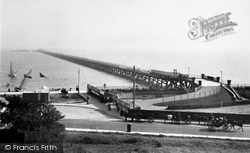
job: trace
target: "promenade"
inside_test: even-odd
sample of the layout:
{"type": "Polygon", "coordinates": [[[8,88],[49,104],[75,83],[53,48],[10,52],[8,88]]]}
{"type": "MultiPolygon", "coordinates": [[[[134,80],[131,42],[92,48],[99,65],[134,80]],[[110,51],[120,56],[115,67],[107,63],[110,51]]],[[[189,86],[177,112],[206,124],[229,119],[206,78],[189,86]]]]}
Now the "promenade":
{"type": "Polygon", "coordinates": [[[71,131],[94,132],[109,133],[113,133],[130,134],[127,132],[127,125],[130,124],[131,126],[131,134],[154,135],[170,136],[179,137],[190,137],[224,139],[246,140],[250,140],[250,130],[249,126],[244,125],[244,132],[240,131],[232,131],[227,132],[222,129],[218,129],[215,131],[209,131],[207,125],[198,125],[197,121],[189,125],[183,124],[171,124],[169,120],[165,123],[161,120],[157,120],[153,123],[143,122],[125,122],[124,117],[119,114],[117,110],[115,105],[111,105],[111,111],[109,111],[106,103],[100,103],[100,101],[94,97],[83,92],[83,96],[91,96],[90,104],[88,104],[84,101],[75,103],[70,103],[66,104],[60,103],[56,103],[52,104],[66,117],[60,121],[60,122],[66,125],[66,130],[71,131]]]}
{"type": "Polygon", "coordinates": [[[111,111],[108,110],[108,108],[107,103],[100,103],[100,101],[96,98],[90,95],[85,92],[80,94],[84,97],[90,97],[89,104],[85,101],[74,103],[75,102],[65,103],[52,103],[56,108],[62,112],[62,115],[65,115],[65,119],[82,119],[91,120],[106,121],[123,120],[123,117],[121,116],[120,115],[116,108],[117,107],[113,104],[111,104],[111,111]]]}
{"type": "MultiPolygon", "coordinates": [[[[179,137],[194,137],[207,138],[230,139],[245,140],[249,140],[250,136],[250,128],[244,125],[244,132],[238,131],[232,131],[226,132],[221,129],[214,131],[209,131],[207,126],[199,125],[195,122],[189,125],[181,124],[182,125],[174,124],[170,124],[170,121],[164,124],[162,120],[157,120],[153,123],[143,122],[124,122],[124,117],[120,115],[117,110],[115,105],[111,105],[111,111],[109,111],[106,103],[100,103],[100,101],[93,96],[89,95],[85,92],[80,93],[85,97],[90,96],[90,102],[88,105],[85,100],[75,102],[71,101],[67,103],[51,103],[66,117],[60,121],[60,122],[66,125],[66,130],[71,131],[96,132],[119,133],[126,133],[128,123],[131,124],[132,130],[131,134],[154,135],[174,136],[179,137]]],[[[53,92],[50,94],[58,93],[60,92],[53,92]]],[[[71,91],[71,93],[76,93],[75,91],[71,91]]]]}

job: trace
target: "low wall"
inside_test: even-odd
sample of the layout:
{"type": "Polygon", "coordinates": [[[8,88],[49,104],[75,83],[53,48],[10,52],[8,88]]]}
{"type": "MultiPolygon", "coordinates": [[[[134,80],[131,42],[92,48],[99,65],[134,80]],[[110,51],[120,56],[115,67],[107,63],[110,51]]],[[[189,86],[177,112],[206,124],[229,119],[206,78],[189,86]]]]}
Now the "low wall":
{"type": "Polygon", "coordinates": [[[149,90],[147,91],[136,91],[136,95],[173,95],[184,94],[188,93],[184,90],[149,90]]]}
{"type": "MultiPolygon", "coordinates": [[[[154,119],[167,119],[167,115],[173,115],[179,113],[180,113],[183,118],[183,116],[187,116],[189,115],[192,121],[198,121],[196,117],[196,115],[208,117],[212,114],[211,113],[197,112],[173,111],[164,111],[146,110],[134,110],[130,109],[128,113],[128,114],[124,115],[127,117],[134,118],[144,117],[148,116],[149,117],[153,115],[154,119]],[[136,116],[132,116],[135,114],[136,114],[136,116]],[[138,115],[139,114],[141,115],[138,115]]],[[[248,114],[239,114],[221,113],[212,113],[214,117],[226,117],[227,119],[240,120],[247,120],[248,123],[250,123],[250,115],[248,114]]]]}

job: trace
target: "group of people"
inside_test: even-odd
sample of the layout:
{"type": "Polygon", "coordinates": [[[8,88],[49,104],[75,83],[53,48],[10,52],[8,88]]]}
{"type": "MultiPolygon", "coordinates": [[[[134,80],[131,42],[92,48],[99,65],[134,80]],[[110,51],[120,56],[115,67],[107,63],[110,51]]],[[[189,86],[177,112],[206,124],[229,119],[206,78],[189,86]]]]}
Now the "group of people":
{"type": "Polygon", "coordinates": [[[247,123],[247,120],[243,120],[241,116],[241,118],[236,120],[237,119],[227,119],[225,116],[221,117],[214,117],[213,114],[210,114],[210,126],[213,125],[213,127],[217,127],[224,126],[222,127],[226,130],[231,130],[233,128],[235,131],[235,126],[237,126],[240,128],[237,130],[242,129],[242,133],[244,131],[243,128],[243,123],[247,123]]]}
{"type": "Polygon", "coordinates": [[[182,120],[185,124],[186,123],[190,124],[191,122],[191,116],[189,115],[181,115],[181,113],[179,112],[177,113],[173,113],[171,118],[171,122],[174,123],[180,123],[182,120]]]}

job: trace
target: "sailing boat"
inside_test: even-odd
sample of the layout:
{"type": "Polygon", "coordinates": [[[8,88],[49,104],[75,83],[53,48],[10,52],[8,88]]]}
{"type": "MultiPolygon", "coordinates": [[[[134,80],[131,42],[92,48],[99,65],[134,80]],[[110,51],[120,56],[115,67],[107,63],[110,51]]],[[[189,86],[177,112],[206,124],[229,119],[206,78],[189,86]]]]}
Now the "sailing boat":
{"type": "Polygon", "coordinates": [[[16,75],[15,75],[18,71],[17,70],[12,63],[12,62],[11,60],[10,70],[10,74],[7,75],[10,77],[16,77],[16,75]]]}
{"type": "Polygon", "coordinates": [[[32,69],[26,74],[24,74],[24,77],[19,87],[15,87],[15,91],[19,91],[23,89],[26,89],[28,85],[30,79],[32,79],[31,72],[32,74],[32,69]]]}

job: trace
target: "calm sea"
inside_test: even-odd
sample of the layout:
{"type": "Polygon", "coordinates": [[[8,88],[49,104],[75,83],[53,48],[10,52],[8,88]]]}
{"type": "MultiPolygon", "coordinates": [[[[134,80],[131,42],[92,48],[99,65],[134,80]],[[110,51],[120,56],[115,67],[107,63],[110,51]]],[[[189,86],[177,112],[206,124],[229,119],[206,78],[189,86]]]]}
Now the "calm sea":
{"type": "MultiPolygon", "coordinates": [[[[9,82],[11,90],[20,85],[24,75],[24,73],[28,73],[29,70],[32,69],[32,78],[29,83],[27,90],[34,90],[41,86],[46,86],[50,88],[75,88],[78,83],[78,69],[80,69],[80,84],[81,90],[86,90],[87,83],[97,86],[103,86],[104,82],[108,86],[133,86],[131,81],[102,72],[86,67],[40,53],[34,52],[12,52],[9,50],[2,50],[1,55],[1,70],[0,91],[7,91],[6,84],[9,82]],[[15,78],[8,77],[11,61],[19,72],[15,78]],[[38,77],[40,73],[44,74],[48,79],[38,77]]],[[[228,79],[232,80],[232,84],[250,84],[250,76],[249,71],[250,61],[244,61],[240,60],[234,63],[230,62],[226,59],[220,60],[224,58],[218,57],[210,56],[202,57],[205,55],[200,55],[195,58],[191,58],[186,55],[180,56],[178,53],[171,55],[167,53],[141,52],[122,52],[106,51],[101,53],[96,51],[86,52],[88,51],[78,51],[72,52],[62,51],[62,53],[94,59],[123,65],[140,67],[142,69],[157,69],[171,72],[175,69],[182,73],[194,75],[199,75],[203,73],[209,75],[223,77],[224,82],[228,79]]]]}
{"type": "Polygon", "coordinates": [[[78,83],[78,69],[80,69],[80,84],[81,90],[87,90],[87,84],[98,86],[102,86],[104,83],[108,86],[132,86],[132,83],[130,81],[111,75],[101,72],[79,65],[66,61],[43,54],[34,52],[12,52],[2,52],[1,86],[0,91],[6,91],[7,89],[6,84],[9,83],[12,85],[10,87],[12,91],[15,87],[19,87],[25,74],[32,68],[32,79],[30,79],[27,90],[34,90],[42,86],[46,86],[50,88],[61,88],[63,87],[68,89],[71,88],[75,88],[78,83]],[[13,78],[8,77],[10,70],[10,66],[11,60],[15,67],[18,71],[17,76],[13,78]],[[47,77],[48,79],[44,78],[40,78],[39,72],[47,77]]]}

